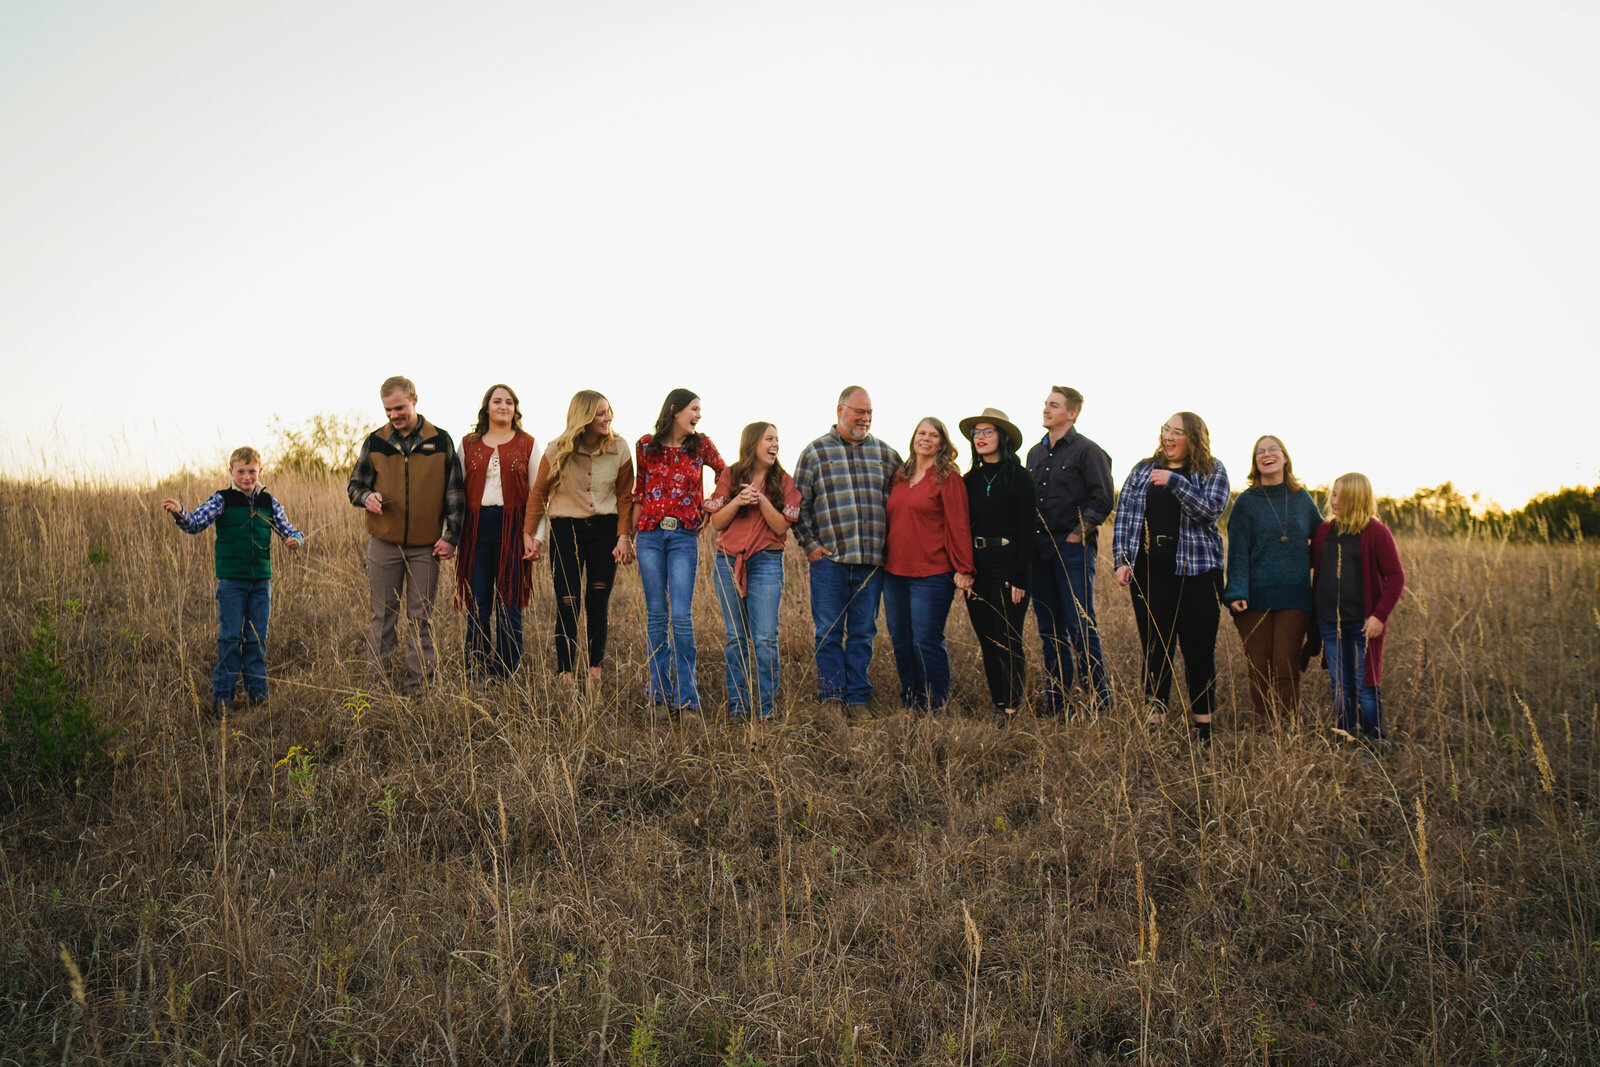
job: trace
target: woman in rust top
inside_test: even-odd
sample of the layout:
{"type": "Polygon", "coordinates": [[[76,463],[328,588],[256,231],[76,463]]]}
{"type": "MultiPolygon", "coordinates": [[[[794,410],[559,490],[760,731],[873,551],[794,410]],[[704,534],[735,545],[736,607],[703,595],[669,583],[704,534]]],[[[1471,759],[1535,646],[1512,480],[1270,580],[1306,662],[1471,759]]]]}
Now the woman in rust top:
{"type": "Polygon", "coordinates": [[[745,719],[753,712],[763,719],[771,718],[779,674],[777,633],[780,602],[784,579],[783,556],[788,527],[799,518],[800,493],[778,460],[779,438],[775,425],[759,421],[746,426],[741,435],[739,461],[719,474],[712,498],[704,505],[717,532],[715,586],[725,625],[725,678],[730,719],[745,719]]]}
{"type": "Polygon", "coordinates": [[[711,439],[695,431],[701,416],[700,398],[692,391],[679,388],[667,394],[653,433],[642,436],[636,444],[636,478],[632,510],[641,580],[645,597],[649,661],[647,697],[654,706],[674,711],[699,711],[699,696],[695,680],[696,658],[691,612],[698,557],[698,531],[704,515],[704,466],[719,476],[726,467],[711,439]]]}
{"type": "Polygon", "coordinates": [[[544,450],[532,490],[524,528],[525,557],[539,559],[549,542],[557,606],[555,636],[558,679],[569,683],[577,663],[577,624],[581,602],[586,624],[588,670],[592,680],[600,680],[608,633],[608,607],[617,565],[633,562],[630,508],[634,469],[626,442],[612,430],[613,412],[606,397],[595,390],[580,390],[570,401],[564,431],[544,450]]]}
{"type": "Polygon", "coordinates": [[[971,589],[975,570],[966,486],[956,468],[957,451],[943,422],[930,416],[920,422],[912,438],[910,454],[893,478],[887,504],[888,524],[884,590],[885,615],[892,642],[904,707],[916,711],[942,713],[949,702],[950,672],[944,638],[945,623],[956,589],[971,589]]]}
{"type": "Polygon", "coordinates": [[[531,569],[525,565],[519,537],[528,500],[534,438],[522,430],[519,400],[509,385],[496,384],[485,393],[474,431],[465,437],[461,452],[466,491],[466,512],[457,564],[457,607],[467,610],[466,659],[469,670],[496,678],[508,677],[517,671],[523,650],[522,615],[531,589],[531,569]]]}

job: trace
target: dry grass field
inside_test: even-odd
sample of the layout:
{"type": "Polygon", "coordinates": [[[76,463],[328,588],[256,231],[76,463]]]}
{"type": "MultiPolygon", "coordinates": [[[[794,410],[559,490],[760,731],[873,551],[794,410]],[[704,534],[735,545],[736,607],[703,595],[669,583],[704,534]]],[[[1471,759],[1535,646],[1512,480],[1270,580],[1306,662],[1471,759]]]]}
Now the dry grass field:
{"type": "MultiPolygon", "coordinates": [[[[182,535],[155,502],[169,490],[192,506],[214,483],[186,478],[150,491],[0,482],[0,646],[9,690],[43,612],[54,616],[64,670],[116,735],[104,771],[73,788],[38,791],[14,775],[0,801],[0,1063],[616,1063],[620,1064],[1589,1063],[1600,1061],[1596,792],[1600,725],[1600,550],[1472,540],[1402,540],[1411,585],[1393,622],[1384,688],[1394,745],[1380,754],[1332,735],[1325,673],[1312,671],[1301,721],[1268,727],[1252,720],[1233,628],[1219,635],[1220,725],[1210,748],[1136,726],[1137,644],[1127,597],[1102,574],[1100,612],[1119,704],[1097,720],[991,730],[975,642],[961,606],[948,625],[960,714],[927,721],[896,712],[889,648],[880,634],[873,718],[853,725],[815,703],[804,567],[793,555],[782,626],[783,716],[771,725],[652,724],[642,711],[643,608],[634,570],[618,578],[610,668],[598,693],[570,694],[551,679],[551,585],[544,575],[527,621],[529,656],[515,685],[479,687],[461,675],[461,618],[440,605],[441,685],[423,699],[361,691],[365,541],[339,482],[267,480],[312,541],[299,556],[278,555],[270,644],[273,700],[219,724],[204,715],[216,632],[209,539],[182,535]]],[[[704,564],[696,604],[701,689],[708,709],[721,705],[721,626],[704,564]]]]}

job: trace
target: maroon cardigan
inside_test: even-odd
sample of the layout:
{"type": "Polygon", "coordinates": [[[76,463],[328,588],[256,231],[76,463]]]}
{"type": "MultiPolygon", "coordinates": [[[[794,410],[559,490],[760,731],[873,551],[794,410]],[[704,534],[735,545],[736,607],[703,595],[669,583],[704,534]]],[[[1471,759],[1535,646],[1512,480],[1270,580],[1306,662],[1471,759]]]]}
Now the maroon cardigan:
{"type": "MultiPolygon", "coordinates": [[[[1363,529],[1360,535],[1363,578],[1363,615],[1375,617],[1385,624],[1385,632],[1369,642],[1366,649],[1363,684],[1374,687],[1380,685],[1384,641],[1388,633],[1388,619],[1397,605],[1405,586],[1405,577],[1392,532],[1380,521],[1374,517],[1363,529]]],[[[1336,524],[1332,519],[1322,523],[1313,534],[1311,544],[1314,590],[1320,575],[1323,545],[1336,524]]],[[[1312,632],[1320,647],[1320,628],[1313,626],[1312,632]]],[[[1324,649],[1322,665],[1326,666],[1326,653],[1324,649]]]]}

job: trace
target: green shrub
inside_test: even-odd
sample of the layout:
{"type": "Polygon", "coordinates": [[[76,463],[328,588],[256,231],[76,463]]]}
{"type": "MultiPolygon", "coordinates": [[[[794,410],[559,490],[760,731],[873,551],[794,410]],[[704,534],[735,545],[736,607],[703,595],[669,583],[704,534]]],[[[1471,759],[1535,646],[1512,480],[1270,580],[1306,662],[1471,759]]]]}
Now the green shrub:
{"type": "Polygon", "coordinates": [[[7,669],[7,694],[0,708],[0,766],[7,781],[17,784],[29,781],[44,788],[76,784],[91,775],[105,760],[105,745],[118,731],[100,727],[87,697],[77,691],[65,675],[57,653],[58,642],[53,611],[45,609],[22,661],[7,669]]]}

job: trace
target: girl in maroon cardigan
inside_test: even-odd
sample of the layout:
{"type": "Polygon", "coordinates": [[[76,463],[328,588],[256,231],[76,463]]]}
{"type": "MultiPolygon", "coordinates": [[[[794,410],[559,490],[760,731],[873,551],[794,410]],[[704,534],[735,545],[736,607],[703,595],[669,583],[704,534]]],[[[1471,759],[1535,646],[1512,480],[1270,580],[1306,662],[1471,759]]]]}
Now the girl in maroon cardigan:
{"type": "Polygon", "coordinates": [[[456,569],[457,582],[456,607],[467,609],[466,657],[469,670],[486,672],[492,677],[508,677],[516,672],[523,651],[522,616],[531,588],[531,568],[524,563],[521,535],[531,478],[535,439],[522,430],[519,400],[509,385],[492,385],[484,396],[475,430],[464,438],[461,453],[466,489],[466,512],[456,569]],[[491,619],[494,630],[491,655],[491,619]]]}
{"type": "Polygon", "coordinates": [[[1380,681],[1386,625],[1404,590],[1405,578],[1392,533],[1375,515],[1374,495],[1369,480],[1360,473],[1348,473],[1335,480],[1329,499],[1330,518],[1313,533],[1312,544],[1314,601],[1325,666],[1330,674],[1338,728],[1374,740],[1383,739],[1380,681]]]}

